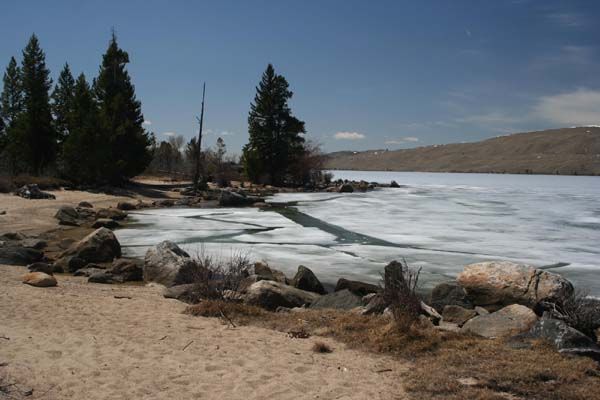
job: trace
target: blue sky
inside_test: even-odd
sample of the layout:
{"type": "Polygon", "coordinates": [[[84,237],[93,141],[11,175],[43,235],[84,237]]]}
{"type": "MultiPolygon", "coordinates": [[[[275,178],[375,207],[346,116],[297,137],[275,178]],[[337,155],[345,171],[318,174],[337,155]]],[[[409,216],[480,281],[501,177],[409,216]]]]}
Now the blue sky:
{"type": "Polygon", "coordinates": [[[269,61],[287,78],[295,95],[290,104],[296,116],[306,121],[308,137],[321,143],[326,151],[386,148],[393,149],[452,142],[473,141],[513,132],[579,125],[600,125],[600,1],[548,1],[544,0],[452,1],[187,1],[3,1],[0,17],[0,63],[4,69],[11,55],[19,56],[32,32],[38,35],[55,79],[66,60],[77,74],[83,71],[90,79],[95,76],[113,26],[121,46],[130,53],[130,71],[150,129],[161,139],[174,132],[188,138],[196,133],[203,81],[208,82],[205,126],[209,145],[222,135],[231,151],[237,152],[247,140],[247,113],[260,77],[269,61]]]}

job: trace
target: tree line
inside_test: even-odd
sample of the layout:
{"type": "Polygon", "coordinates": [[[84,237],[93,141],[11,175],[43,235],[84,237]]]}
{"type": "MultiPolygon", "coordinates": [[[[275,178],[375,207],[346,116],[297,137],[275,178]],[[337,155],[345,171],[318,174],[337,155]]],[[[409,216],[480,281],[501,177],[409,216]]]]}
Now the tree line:
{"type": "MultiPolygon", "coordinates": [[[[20,66],[15,57],[11,57],[3,77],[3,89],[0,95],[0,169],[14,174],[24,174],[60,176],[75,183],[87,185],[120,184],[143,172],[189,175],[197,157],[202,160],[205,181],[209,177],[226,186],[232,177],[238,179],[235,158],[225,159],[226,147],[222,138],[218,138],[215,150],[199,151],[195,136],[186,145],[182,136],[174,136],[157,144],[153,134],[143,127],[144,117],[126,66],[130,62],[128,53],[119,47],[116,36],[113,32],[96,76],[91,81],[82,73],[75,78],[66,62],[54,86],[38,38],[33,34],[23,52],[20,66]]],[[[240,160],[246,177],[254,182],[278,185],[297,185],[315,181],[318,176],[322,158],[319,146],[305,139],[305,123],[293,115],[288,103],[293,94],[285,77],[276,73],[274,68],[270,63],[263,74],[248,116],[249,141],[244,147],[240,160]]]]}
{"type": "Polygon", "coordinates": [[[83,73],[74,78],[68,64],[64,66],[54,88],[45,59],[45,55],[35,34],[30,39],[22,54],[20,67],[15,57],[11,58],[3,77],[3,88],[0,98],[0,157],[1,167],[13,174],[26,173],[36,175],[60,175],[76,183],[95,184],[119,184],[144,171],[152,158],[153,134],[144,129],[140,102],[136,98],[135,91],[126,67],[129,62],[128,53],[120,48],[114,32],[101,62],[98,74],[90,83],[83,73]]]}

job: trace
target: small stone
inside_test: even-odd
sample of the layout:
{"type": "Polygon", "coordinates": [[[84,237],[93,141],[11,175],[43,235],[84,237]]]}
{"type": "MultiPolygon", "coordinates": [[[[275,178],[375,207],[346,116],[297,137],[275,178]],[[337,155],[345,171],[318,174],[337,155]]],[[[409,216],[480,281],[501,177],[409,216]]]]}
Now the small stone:
{"type": "Polygon", "coordinates": [[[23,276],[22,282],[29,285],[37,287],[52,287],[57,285],[57,280],[51,275],[41,272],[30,272],[23,276]]]}
{"type": "Polygon", "coordinates": [[[90,203],[86,201],[81,201],[78,205],[79,207],[88,208],[93,208],[93,205],[90,203]]]}
{"type": "Polygon", "coordinates": [[[475,312],[479,315],[486,315],[490,313],[488,310],[480,306],[476,306],[474,309],[475,312]]]}

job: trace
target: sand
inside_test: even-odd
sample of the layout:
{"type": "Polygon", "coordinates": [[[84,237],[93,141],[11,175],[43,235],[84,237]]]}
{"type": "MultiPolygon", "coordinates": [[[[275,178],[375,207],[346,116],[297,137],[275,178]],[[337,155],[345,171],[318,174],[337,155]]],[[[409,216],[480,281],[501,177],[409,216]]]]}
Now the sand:
{"type": "Polygon", "coordinates": [[[33,399],[266,399],[404,399],[399,375],[407,365],[391,358],[347,349],[341,344],[324,338],[293,339],[281,332],[253,327],[231,327],[219,319],[198,317],[181,314],[186,305],[176,300],[162,298],[160,286],[107,285],[87,283],[85,278],[57,275],[58,288],[37,288],[21,284],[20,279],[26,268],[0,265],[0,338],[0,354],[0,370],[18,382],[20,387],[33,389],[33,399]],[[324,341],[334,348],[333,354],[318,354],[310,349],[316,340],[324,341]],[[114,296],[132,297],[119,299],[114,296]]]}

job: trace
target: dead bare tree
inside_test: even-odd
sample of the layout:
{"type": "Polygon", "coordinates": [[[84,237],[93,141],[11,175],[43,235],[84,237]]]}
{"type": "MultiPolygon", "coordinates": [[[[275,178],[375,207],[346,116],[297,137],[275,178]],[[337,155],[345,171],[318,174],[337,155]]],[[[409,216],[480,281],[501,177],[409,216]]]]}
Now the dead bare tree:
{"type": "Polygon", "coordinates": [[[198,148],[196,155],[196,165],[193,180],[194,189],[197,191],[199,189],[199,185],[201,172],[201,148],[203,128],[204,109],[205,95],[205,82],[203,85],[203,90],[201,110],[201,116],[197,119],[199,123],[199,131],[197,144],[198,148]]]}

